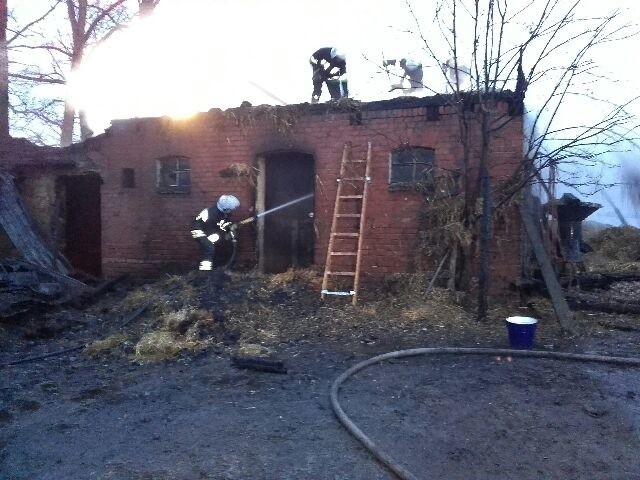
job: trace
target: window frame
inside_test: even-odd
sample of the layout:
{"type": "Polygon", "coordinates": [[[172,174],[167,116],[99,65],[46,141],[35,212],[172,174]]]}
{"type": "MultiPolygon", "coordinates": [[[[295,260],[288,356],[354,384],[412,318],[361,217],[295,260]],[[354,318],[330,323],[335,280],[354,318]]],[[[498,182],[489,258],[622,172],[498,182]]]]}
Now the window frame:
{"type": "Polygon", "coordinates": [[[168,155],[156,159],[156,191],[161,194],[189,194],[191,187],[191,171],[190,158],[180,155],[168,155]],[[176,179],[176,184],[165,183],[164,181],[169,175],[174,175],[176,179]],[[170,169],[167,164],[170,162],[176,162],[170,169]],[[186,178],[186,182],[182,180],[186,178]]]}
{"type": "MultiPolygon", "coordinates": [[[[435,168],[435,149],[430,147],[418,146],[408,146],[391,151],[389,155],[388,180],[389,191],[403,191],[413,189],[418,185],[425,182],[424,173],[431,171],[435,168]],[[421,152],[428,153],[428,161],[420,162],[417,161],[409,162],[397,160],[398,154],[416,150],[421,152]],[[412,166],[411,179],[407,181],[394,180],[394,166],[406,166],[408,165],[412,166]],[[418,165],[426,166],[418,172],[418,165]],[[423,175],[423,179],[418,177],[423,175]]],[[[417,159],[413,155],[412,158],[417,159]]]]}

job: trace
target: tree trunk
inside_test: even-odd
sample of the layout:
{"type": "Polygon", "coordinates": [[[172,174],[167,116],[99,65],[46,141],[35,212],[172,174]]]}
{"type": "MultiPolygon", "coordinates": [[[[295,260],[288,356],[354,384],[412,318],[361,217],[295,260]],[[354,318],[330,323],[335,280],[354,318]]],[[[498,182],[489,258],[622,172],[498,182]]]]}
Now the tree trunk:
{"type": "Polygon", "coordinates": [[[482,321],[486,318],[488,307],[488,298],[490,278],[490,274],[492,210],[492,191],[490,174],[488,165],[490,152],[490,113],[487,111],[483,111],[481,125],[482,145],[480,163],[480,183],[479,188],[482,201],[482,213],[480,227],[479,255],[480,255],[478,296],[477,321],[482,321]]]}
{"type": "Polygon", "coordinates": [[[8,90],[9,86],[8,79],[8,53],[7,36],[6,34],[8,14],[7,0],[0,0],[0,141],[9,137],[9,97],[8,90]]]}
{"type": "Polygon", "coordinates": [[[458,255],[459,249],[459,244],[455,240],[451,247],[451,254],[449,258],[449,277],[447,285],[447,288],[452,291],[456,290],[457,264],[458,255]]]}
{"type": "Polygon", "coordinates": [[[61,130],[61,135],[60,146],[65,147],[71,145],[73,141],[73,134],[75,119],[75,108],[71,104],[68,98],[65,102],[65,107],[62,125],[61,130]]]}
{"type": "Polygon", "coordinates": [[[482,204],[482,215],[480,229],[479,253],[480,257],[478,300],[477,320],[482,321],[486,319],[488,307],[488,298],[490,283],[490,264],[491,252],[492,222],[492,203],[491,180],[486,164],[482,172],[482,181],[481,185],[483,206],[482,204]]]}
{"type": "MultiPolygon", "coordinates": [[[[460,220],[463,227],[469,231],[472,226],[472,217],[475,210],[476,196],[473,192],[471,187],[472,169],[470,166],[470,148],[469,127],[467,115],[464,106],[464,99],[461,95],[460,91],[455,91],[455,107],[457,112],[460,143],[463,149],[462,163],[461,167],[462,171],[462,193],[464,196],[464,202],[462,214],[460,220]]],[[[456,242],[455,246],[458,263],[456,267],[456,271],[452,272],[454,285],[460,290],[464,291],[468,291],[470,287],[472,274],[471,267],[473,255],[473,242],[467,241],[463,242],[456,242]]]]}
{"type": "Polygon", "coordinates": [[[83,110],[79,110],[78,114],[79,118],[81,139],[83,141],[89,138],[93,135],[93,131],[90,127],[87,120],[86,112],[83,110]]]}
{"type": "MultiPolygon", "coordinates": [[[[67,7],[72,36],[72,47],[70,71],[74,73],[81,64],[87,39],[86,37],[88,0],[80,0],[77,5],[71,0],[67,0],[67,7]]],[[[61,138],[60,145],[63,147],[73,144],[73,137],[76,113],[76,110],[67,97],[66,99],[62,125],[61,130],[61,138]]]]}

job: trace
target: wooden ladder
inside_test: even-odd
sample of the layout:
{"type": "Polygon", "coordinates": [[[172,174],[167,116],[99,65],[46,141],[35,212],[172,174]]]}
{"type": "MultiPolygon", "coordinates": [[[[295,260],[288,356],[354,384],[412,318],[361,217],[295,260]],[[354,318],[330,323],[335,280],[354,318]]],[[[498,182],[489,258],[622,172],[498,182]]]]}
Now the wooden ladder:
{"type": "Polygon", "coordinates": [[[332,221],[321,293],[322,299],[327,295],[338,295],[351,296],[353,305],[357,304],[359,285],[364,226],[366,217],[367,195],[370,182],[370,167],[372,151],[371,142],[368,142],[366,159],[351,159],[351,143],[345,143],[343,152],[332,221]],[[332,277],[352,278],[351,289],[329,290],[332,277]]]}

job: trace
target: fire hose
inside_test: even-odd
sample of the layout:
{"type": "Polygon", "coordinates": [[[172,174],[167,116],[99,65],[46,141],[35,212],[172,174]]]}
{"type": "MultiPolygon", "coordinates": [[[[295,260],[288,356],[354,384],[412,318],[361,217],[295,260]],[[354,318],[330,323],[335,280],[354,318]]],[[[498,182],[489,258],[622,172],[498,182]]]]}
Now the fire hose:
{"type": "Polygon", "coordinates": [[[459,355],[499,355],[575,361],[606,363],[640,367],[640,358],[625,357],[570,353],[549,351],[477,348],[435,347],[433,348],[420,348],[396,351],[376,356],[363,361],[353,366],[340,375],[331,386],[330,395],[331,406],[340,423],[381,463],[385,466],[398,478],[402,480],[419,480],[414,475],[397,462],[357,427],[344,411],[339,402],[338,396],[340,388],[347,379],[356,373],[370,366],[385,360],[424,355],[454,354],[459,355]]]}
{"type": "Polygon", "coordinates": [[[248,218],[231,225],[229,234],[232,244],[232,251],[228,261],[222,266],[222,270],[226,270],[234,264],[237,252],[237,241],[235,233],[237,228],[243,225],[247,225],[255,221],[257,219],[256,215],[248,218]]]}

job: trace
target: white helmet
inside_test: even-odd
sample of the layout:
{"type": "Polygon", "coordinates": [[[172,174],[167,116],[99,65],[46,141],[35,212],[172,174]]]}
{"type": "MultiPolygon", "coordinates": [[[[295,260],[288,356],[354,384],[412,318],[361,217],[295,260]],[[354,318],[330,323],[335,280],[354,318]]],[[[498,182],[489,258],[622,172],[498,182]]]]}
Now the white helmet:
{"type": "Polygon", "coordinates": [[[218,210],[226,214],[228,214],[235,209],[240,206],[240,202],[235,196],[231,195],[221,195],[217,202],[217,206],[218,210]]]}
{"type": "Polygon", "coordinates": [[[341,50],[339,48],[333,47],[331,50],[330,54],[331,58],[337,58],[341,60],[345,60],[346,58],[346,54],[341,50]]]}

